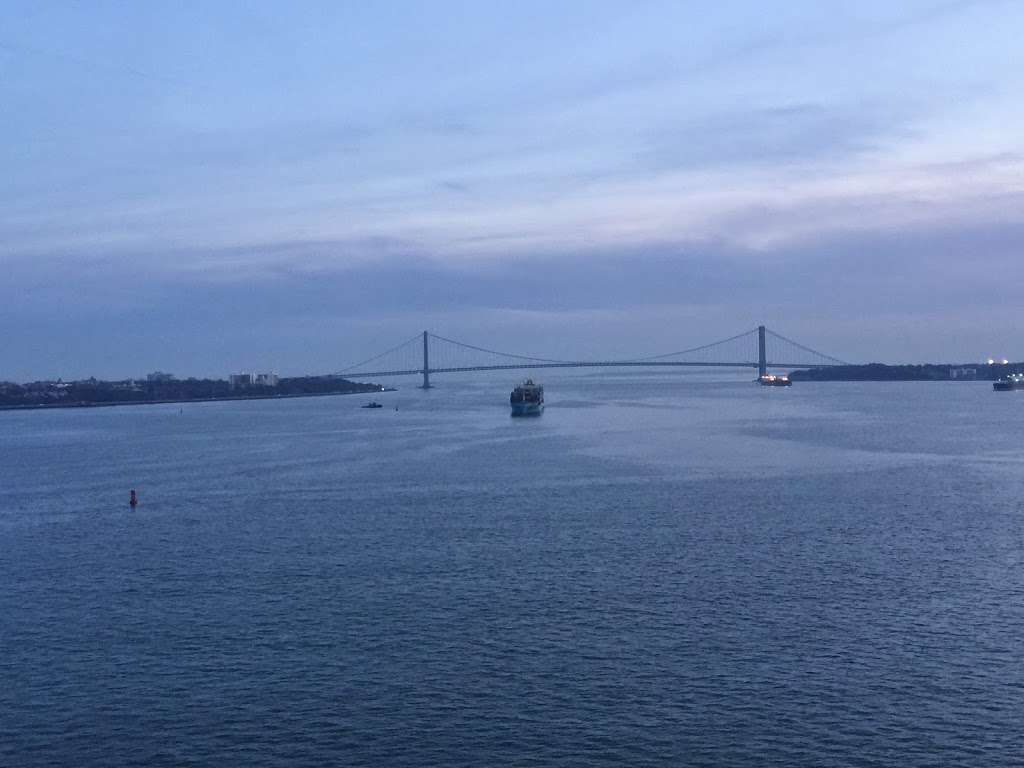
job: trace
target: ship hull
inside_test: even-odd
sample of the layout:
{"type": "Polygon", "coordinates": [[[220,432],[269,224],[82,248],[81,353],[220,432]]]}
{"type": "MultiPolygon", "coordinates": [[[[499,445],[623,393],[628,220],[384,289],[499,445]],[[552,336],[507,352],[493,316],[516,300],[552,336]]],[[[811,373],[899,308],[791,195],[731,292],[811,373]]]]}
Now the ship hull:
{"type": "Polygon", "coordinates": [[[533,402],[513,402],[511,405],[511,412],[512,416],[538,416],[543,412],[544,406],[543,402],[539,403],[533,402]]]}
{"type": "Polygon", "coordinates": [[[1001,380],[993,383],[994,391],[1020,391],[1024,390],[1024,381],[1005,381],[1001,380]]]}

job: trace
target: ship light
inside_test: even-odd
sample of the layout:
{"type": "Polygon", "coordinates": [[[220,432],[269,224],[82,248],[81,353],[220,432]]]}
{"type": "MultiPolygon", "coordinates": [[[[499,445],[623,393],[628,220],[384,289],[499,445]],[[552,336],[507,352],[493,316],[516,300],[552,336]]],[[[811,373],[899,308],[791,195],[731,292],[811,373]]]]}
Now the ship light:
{"type": "Polygon", "coordinates": [[[1003,365],[1007,365],[1009,361],[1007,360],[1009,359],[1003,359],[1002,362],[1003,365]]]}
{"type": "Polygon", "coordinates": [[[992,358],[988,359],[987,363],[990,365],[994,364],[994,359],[990,359],[992,358]]]}

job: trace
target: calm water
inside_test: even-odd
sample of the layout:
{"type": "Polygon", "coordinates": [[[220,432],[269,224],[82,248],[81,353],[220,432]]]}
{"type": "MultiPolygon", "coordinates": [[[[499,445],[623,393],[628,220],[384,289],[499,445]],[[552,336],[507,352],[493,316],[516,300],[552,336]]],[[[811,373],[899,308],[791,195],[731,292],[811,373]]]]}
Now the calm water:
{"type": "Polygon", "coordinates": [[[438,390],[383,393],[384,410],[362,410],[363,397],[0,414],[0,765],[405,766],[871,766],[989,766],[1024,765],[1024,396],[977,384],[798,384],[787,390],[759,388],[742,376],[544,374],[549,406],[540,419],[512,420],[506,406],[515,375],[461,380],[438,377],[438,390]],[[138,509],[127,507],[129,488],[139,491],[138,509]]]}

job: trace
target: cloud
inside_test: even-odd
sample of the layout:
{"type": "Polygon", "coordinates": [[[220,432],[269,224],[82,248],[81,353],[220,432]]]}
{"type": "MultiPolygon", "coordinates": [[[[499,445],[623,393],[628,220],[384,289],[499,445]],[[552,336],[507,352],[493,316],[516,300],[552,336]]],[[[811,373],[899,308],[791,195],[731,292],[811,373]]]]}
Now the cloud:
{"type": "Polygon", "coordinates": [[[167,269],[164,259],[155,271],[109,258],[66,264],[56,280],[50,266],[31,260],[9,261],[0,290],[0,323],[8,334],[3,378],[91,375],[121,377],[161,368],[187,375],[222,375],[231,368],[265,368],[287,373],[330,372],[381,352],[423,330],[499,351],[555,358],[622,357],[659,354],[720,339],[764,323],[801,343],[852,361],[972,360],[984,353],[1015,356],[1017,287],[1024,279],[1024,221],[968,227],[952,219],[944,229],[862,231],[756,250],[724,241],[635,244],[628,248],[578,248],[539,254],[532,260],[441,262],[422,254],[401,255],[402,242],[360,242],[361,261],[338,268],[322,253],[357,245],[351,242],[280,242],[254,252],[194,253],[184,261],[205,268],[167,269]],[[38,339],[45,338],[47,368],[39,364],[38,339]]]}
{"type": "Polygon", "coordinates": [[[529,347],[645,343],[652,355],[674,346],[681,326],[696,343],[763,322],[794,322],[793,336],[829,350],[829,332],[853,346],[839,356],[858,358],[856,328],[880,316],[916,329],[922,316],[978,340],[975,317],[1014,318],[1024,204],[1024,149],[1016,131],[1024,106],[1013,76],[1024,62],[1013,37],[1022,10],[1012,3],[777,4],[770,13],[738,1],[730,4],[530,4],[496,11],[471,4],[382,10],[369,6],[288,8],[189,4],[172,12],[145,5],[99,10],[59,5],[10,16],[0,53],[14,74],[0,85],[11,118],[1,126],[0,319],[27,341],[6,358],[31,368],[32,347],[83,358],[90,346],[102,360],[116,360],[123,341],[133,361],[186,349],[210,369],[273,349],[293,366],[323,371],[343,336],[354,354],[375,352],[425,325],[499,346],[509,328],[532,334],[529,347]],[[824,336],[804,340],[800,327],[824,336]]]}
{"type": "Polygon", "coordinates": [[[853,104],[829,107],[819,103],[804,103],[785,106],[723,112],[710,117],[697,117],[688,125],[652,136],[647,149],[638,155],[638,165],[648,170],[773,167],[781,165],[807,167],[825,160],[850,160],[879,149],[895,136],[906,139],[913,135],[908,125],[909,110],[886,110],[876,105],[853,104]]]}
{"type": "Polygon", "coordinates": [[[1024,155],[1004,154],[967,161],[877,168],[794,183],[770,196],[766,188],[746,192],[747,201],[733,201],[733,207],[716,210],[705,220],[708,228],[731,232],[734,240],[755,249],[775,249],[863,232],[914,233],[943,232],[954,226],[972,230],[1017,221],[1024,202],[1024,155]]]}

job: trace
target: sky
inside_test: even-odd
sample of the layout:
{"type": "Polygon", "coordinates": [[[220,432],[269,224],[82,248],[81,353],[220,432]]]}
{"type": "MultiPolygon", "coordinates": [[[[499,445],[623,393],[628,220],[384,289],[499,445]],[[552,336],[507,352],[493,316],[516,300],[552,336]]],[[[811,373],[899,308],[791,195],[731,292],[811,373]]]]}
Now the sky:
{"type": "Polygon", "coordinates": [[[809,347],[852,362],[970,362],[992,357],[1024,360],[1024,10],[1017,0],[919,0],[846,2],[621,0],[355,2],[296,0],[151,3],[73,0],[11,0],[0,9],[0,380],[126,378],[157,370],[216,379],[241,370],[298,375],[336,372],[425,331],[470,344],[537,357],[622,358],[661,354],[733,336],[762,324],[809,347]]]}

